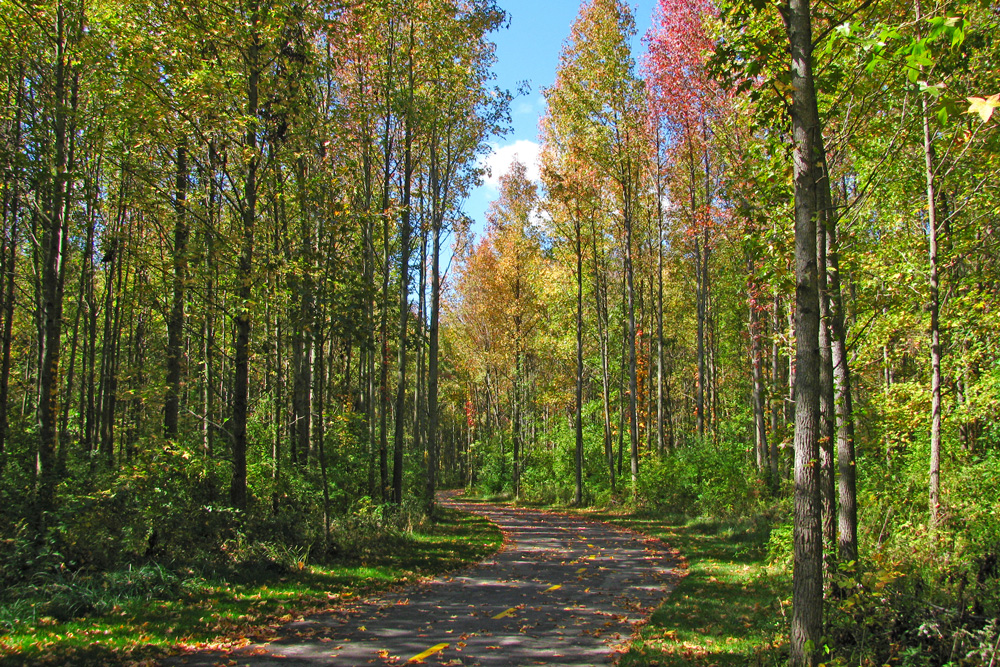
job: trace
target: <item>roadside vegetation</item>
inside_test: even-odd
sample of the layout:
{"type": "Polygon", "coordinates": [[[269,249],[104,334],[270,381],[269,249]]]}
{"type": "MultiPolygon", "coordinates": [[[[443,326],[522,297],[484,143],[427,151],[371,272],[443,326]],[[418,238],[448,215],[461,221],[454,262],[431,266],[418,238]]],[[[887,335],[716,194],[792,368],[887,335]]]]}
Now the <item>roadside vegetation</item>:
{"type": "Polygon", "coordinates": [[[305,616],[344,607],[360,597],[479,561],[502,544],[501,532],[482,518],[442,508],[435,524],[424,523],[416,514],[408,525],[401,513],[386,521],[360,510],[342,525],[338,544],[327,551],[251,546],[237,536],[219,546],[225,556],[211,558],[203,551],[185,564],[155,562],[104,571],[58,570],[5,589],[0,601],[0,665],[102,666],[112,664],[142,664],[146,660],[193,648],[227,650],[275,637],[278,627],[305,616]]]}
{"type": "MultiPolygon", "coordinates": [[[[664,462],[648,461],[640,481],[638,503],[627,497],[594,495],[584,506],[574,505],[572,481],[554,476],[524,489],[521,503],[572,511],[659,538],[678,559],[681,578],[664,602],[638,630],[620,662],[625,667],[694,665],[704,667],[730,665],[773,667],[788,664],[792,598],[792,507],[788,494],[771,494],[753,478],[753,461],[733,447],[694,444],[674,452],[664,462]]],[[[1000,637],[1000,590],[990,570],[989,554],[982,551],[997,526],[995,513],[969,511],[963,521],[949,520],[932,536],[917,518],[927,510],[917,487],[902,474],[892,475],[878,461],[862,461],[882,474],[862,476],[862,494],[878,508],[862,516],[860,539],[863,562],[840,565],[825,591],[826,629],[821,649],[825,665],[930,667],[935,665],[986,666],[1000,659],[997,648],[1000,637]]],[[[951,493],[984,499],[987,506],[1000,501],[992,485],[968,488],[963,485],[993,478],[998,472],[988,458],[969,460],[969,479],[951,493]]],[[[503,495],[489,479],[483,490],[503,495]]],[[[599,487],[597,475],[589,481],[599,487]]]]}

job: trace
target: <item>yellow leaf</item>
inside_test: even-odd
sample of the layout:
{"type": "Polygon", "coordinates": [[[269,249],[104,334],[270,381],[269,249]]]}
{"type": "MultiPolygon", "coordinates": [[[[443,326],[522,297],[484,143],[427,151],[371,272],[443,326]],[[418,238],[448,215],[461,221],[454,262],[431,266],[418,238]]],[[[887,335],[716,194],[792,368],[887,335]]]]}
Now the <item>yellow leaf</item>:
{"type": "Polygon", "coordinates": [[[966,113],[977,113],[981,118],[983,122],[988,122],[992,115],[994,109],[1000,106],[1000,92],[987,98],[973,97],[967,97],[970,105],[966,113]]]}

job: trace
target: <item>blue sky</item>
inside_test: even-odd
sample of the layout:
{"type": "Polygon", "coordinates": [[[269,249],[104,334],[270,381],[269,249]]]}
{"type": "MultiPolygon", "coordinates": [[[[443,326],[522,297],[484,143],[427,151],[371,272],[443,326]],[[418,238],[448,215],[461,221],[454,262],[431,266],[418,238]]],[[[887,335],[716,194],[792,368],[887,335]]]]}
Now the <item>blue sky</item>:
{"type": "MultiPolygon", "coordinates": [[[[509,14],[509,27],[491,36],[497,46],[496,85],[516,93],[519,82],[527,80],[531,86],[528,94],[514,99],[511,110],[512,132],[506,136],[493,139],[494,153],[485,159],[492,169],[492,174],[483,185],[472,192],[464,207],[467,214],[476,222],[475,229],[478,236],[485,227],[485,212],[490,202],[497,197],[496,182],[515,154],[529,166],[529,176],[538,172],[531,170],[538,150],[538,123],[545,110],[542,89],[553,84],[561,50],[580,8],[579,0],[499,0],[498,4],[509,14]]],[[[633,43],[633,55],[638,61],[644,50],[641,39],[650,26],[657,0],[628,0],[636,20],[637,33],[633,43]]]]}

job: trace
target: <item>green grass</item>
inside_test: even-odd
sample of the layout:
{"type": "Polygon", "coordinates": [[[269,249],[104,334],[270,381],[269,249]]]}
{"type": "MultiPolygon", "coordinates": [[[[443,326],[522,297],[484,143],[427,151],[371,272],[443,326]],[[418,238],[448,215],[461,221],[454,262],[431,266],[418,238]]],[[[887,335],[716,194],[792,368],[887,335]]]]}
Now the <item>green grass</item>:
{"type": "Polygon", "coordinates": [[[60,621],[33,613],[46,601],[10,600],[0,615],[16,614],[19,620],[8,634],[0,635],[0,666],[61,665],[78,667],[136,663],[175,652],[182,645],[226,649],[273,637],[281,625],[308,614],[335,608],[341,601],[382,590],[476,562],[500,547],[503,537],[498,529],[481,518],[441,507],[437,524],[408,535],[396,536],[366,558],[335,561],[321,565],[305,565],[297,571],[278,573],[259,569],[237,576],[191,578],[179,583],[173,598],[152,600],[125,598],[105,614],[60,621]]]}
{"type": "Polygon", "coordinates": [[[683,577],[664,602],[637,632],[632,643],[620,660],[621,667],[694,665],[703,667],[783,665],[787,662],[787,617],[791,612],[791,577],[779,567],[767,565],[767,531],[758,527],[720,522],[688,521],[682,518],[647,515],[587,512],[587,515],[661,539],[680,554],[683,577]]]}

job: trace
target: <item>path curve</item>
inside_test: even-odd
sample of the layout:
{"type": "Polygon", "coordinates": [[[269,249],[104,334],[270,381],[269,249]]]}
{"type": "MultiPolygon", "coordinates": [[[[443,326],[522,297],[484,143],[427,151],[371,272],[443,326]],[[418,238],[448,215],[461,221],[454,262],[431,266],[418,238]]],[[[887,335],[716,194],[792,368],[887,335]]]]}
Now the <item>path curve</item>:
{"type": "MultiPolygon", "coordinates": [[[[237,651],[225,657],[254,667],[337,665],[346,666],[416,664],[479,666],[566,665],[588,666],[610,664],[618,650],[626,645],[634,629],[664,598],[677,580],[676,559],[662,542],[601,522],[545,511],[444,498],[443,505],[485,516],[504,531],[504,548],[485,561],[447,576],[440,576],[403,590],[362,599],[339,609],[285,626],[282,639],[237,651]]],[[[219,655],[188,654],[171,659],[168,665],[218,665],[219,655]]]]}

